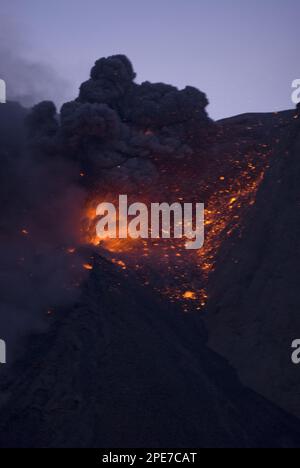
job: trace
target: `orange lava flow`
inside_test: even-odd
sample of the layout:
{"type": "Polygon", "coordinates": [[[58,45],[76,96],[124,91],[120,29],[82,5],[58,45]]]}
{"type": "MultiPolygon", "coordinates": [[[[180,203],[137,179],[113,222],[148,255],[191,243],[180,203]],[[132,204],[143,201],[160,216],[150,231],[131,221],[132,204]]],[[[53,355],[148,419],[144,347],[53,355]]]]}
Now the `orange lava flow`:
{"type": "Polygon", "coordinates": [[[206,277],[215,269],[216,258],[223,240],[227,237],[231,236],[236,229],[241,226],[242,217],[245,209],[255,204],[256,196],[259,187],[264,177],[265,171],[263,168],[254,179],[248,172],[243,172],[240,179],[234,183],[231,187],[221,189],[209,199],[205,213],[205,225],[206,229],[205,242],[203,248],[198,252],[199,260],[198,265],[204,273],[206,277]]]}

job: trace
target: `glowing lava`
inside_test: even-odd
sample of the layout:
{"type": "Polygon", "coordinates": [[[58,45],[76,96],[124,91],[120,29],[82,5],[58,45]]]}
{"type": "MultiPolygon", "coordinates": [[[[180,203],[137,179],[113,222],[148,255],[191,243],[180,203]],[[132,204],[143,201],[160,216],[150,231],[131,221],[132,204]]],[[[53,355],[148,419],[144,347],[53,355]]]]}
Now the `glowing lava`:
{"type": "Polygon", "coordinates": [[[197,299],[197,295],[196,292],[192,291],[188,291],[184,292],[182,296],[183,298],[184,299],[195,300],[197,299]]]}
{"type": "Polygon", "coordinates": [[[238,181],[234,181],[230,187],[221,189],[209,199],[205,213],[205,217],[206,233],[204,247],[198,252],[199,258],[199,266],[207,277],[214,269],[217,256],[221,245],[225,238],[231,236],[235,230],[241,226],[241,222],[245,209],[252,206],[255,202],[257,192],[264,176],[265,168],[254,178],[247,172],[243,172],[238,181]]]}
{"type": "MultiPolygon", "coordinates": [[[[186,251],[183,239],[146,239],[99,239],[96,234],[96,206],[103,201],[115,202],[119,194],[99,196],[88,205],[83,228],[84,243],[104,248],[110,260],[123,270],[135,270],[144,285],[149,286],[168,297],[170,301],[182,303],[184,311],[201,310],[206,306],[209,299],[206,288],[210,273],[216,268],[221,245],[235,232],[242,229],[244,217],[255,203],[257,193],[267,168],[270,152],[266,145],[260,145],[264,148],[259,152],[244,155],[234,156],[226,162],[227,172],[218,174],[218,167],[205,177],[193,164],[185,163],[175,171],[172,166],[172,181],[170,182],[171,169],[161,168],[161,178],[159,186],[159,198],[169,203],[178,202],[205,202],[205,240],[204,247],[198,251],[186,251]]],[[[158,188],[154,188],[152,192],[136,194],[135,198],[144,203],[157,201],[158,188]]]]}

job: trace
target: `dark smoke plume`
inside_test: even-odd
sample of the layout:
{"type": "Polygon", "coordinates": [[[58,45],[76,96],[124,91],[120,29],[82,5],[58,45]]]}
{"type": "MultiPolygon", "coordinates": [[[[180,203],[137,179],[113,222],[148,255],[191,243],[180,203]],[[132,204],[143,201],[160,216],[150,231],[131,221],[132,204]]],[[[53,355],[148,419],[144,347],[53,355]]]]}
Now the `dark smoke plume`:
{"type": "Polygon", "coordinates": [[[0,156],[1,160],[0,183],[1,216],[0,227],[0,253],[1,257],[0,274],[0,337],[6,340],[12,349],[28,331],[41,330],[46,326],[48,313],[61,313],[62,308],[73,303],[77,296],[78,287],[82,277],[82,260],[79,255],[69,253],[67,249],[78,246],[80,211],[84,201],[84,191],[75,183],[77,175],[75,163],[70,164],[56,155],[49,158],[51,134],[52,129],[47,126],[46,117],[55,117],[49,113],[53,108],[48,103],[40,105],[29,114],[19,105],[10,103],[0,106],[0,156]],[[33,134],[33,125],[36,130],[33,134]]]}
{"type": "Polygon", "coordinates": [[[208,129],[213,125],[205,110],[208,103],[205,94],[190,86],[181,91],[171,85],[144,83],[140,86],[134,82],[136,74],[128,58],[122,55],[99,59],[91,70],[90,79],[81,85],[79,96],[76,100],[63,106],[61,113],[61,123],[60,136],[64,152],[70,157],[80,162],[83,170],[88,174],[93,174],[94,180],[89,179],[89,183],[107,182],[110,187],[115,183],[137,190],[141,187],[154,182],[158,175],[155,165],[157,158],[182,159],[198,150],[208,129]]]}

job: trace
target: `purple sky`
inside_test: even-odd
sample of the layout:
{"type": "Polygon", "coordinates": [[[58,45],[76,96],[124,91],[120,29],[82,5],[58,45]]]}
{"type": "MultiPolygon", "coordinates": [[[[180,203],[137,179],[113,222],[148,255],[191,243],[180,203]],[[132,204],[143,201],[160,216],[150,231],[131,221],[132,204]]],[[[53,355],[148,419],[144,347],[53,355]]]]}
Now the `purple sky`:
{"type": "Polygon", "coordinates": [[[132,61],[138,76],[137,81],[161,81],[181,87],[193,85],[206,92],[210,101],[209,113],[214,119],[250,111],[274,111],[293,107],[291,103],[291,82],[300,76],[299,45],[300,39],[300,0],[86,0],[1,0],[0,9],[8,22],[12,21],[26,38],[26,53],[32,59],[49,63],[58,73],[69,82],[66,98],[71,99],[76,95],[79,84],[87,78],[92,64],[98,57],[124,52],[132,61]]]}

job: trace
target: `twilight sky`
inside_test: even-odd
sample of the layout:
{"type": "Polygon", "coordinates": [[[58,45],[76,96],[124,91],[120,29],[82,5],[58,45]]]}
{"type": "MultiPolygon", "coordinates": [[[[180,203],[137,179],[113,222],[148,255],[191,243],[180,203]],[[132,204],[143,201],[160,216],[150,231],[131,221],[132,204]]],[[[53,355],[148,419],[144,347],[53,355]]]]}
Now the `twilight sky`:
{"type": "Polygon", "coordinates": [[[0,6],[1,16],[5,18],[7,29],[6,45],[13,54],[17,48],[19,54],[32,60],[49,64],[68,84],[63,92],[66,100],[74,97],[81,82],[87,79],[91,66],[97,58],[123,52],[130,58],[138,75],[137,81],[161,81],[182,87],[188,84],[195,86],[206,92],[210,101],[209,113],[215,119],[251,111],[272,111],[291,108],[291,82],[300,76],[299,46],[300,38],[299,20],[300,16],[300,0],[84,0],[1,0],[0,6]]]}

